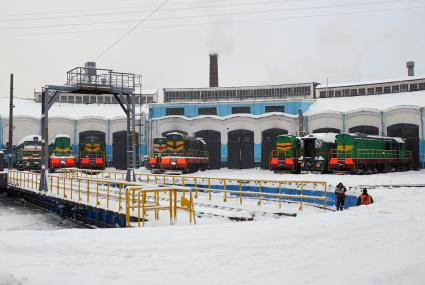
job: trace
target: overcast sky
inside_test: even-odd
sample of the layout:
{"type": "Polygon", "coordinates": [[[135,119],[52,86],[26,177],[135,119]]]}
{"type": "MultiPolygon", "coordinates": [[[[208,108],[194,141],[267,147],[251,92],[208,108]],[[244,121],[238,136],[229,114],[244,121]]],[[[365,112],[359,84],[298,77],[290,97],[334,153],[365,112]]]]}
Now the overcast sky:
{"type": "MultiPolygon", "coordinates": [[[[203,87],[208,85],[209,52],[219,52],[219,85],[226,86],[272,84],[315,81],[325,83],[328,76],[330,83],[404,77],[407,73],[405,65],[406,60],[416,60],[416,75],[425,74],[425,39],[424,35],[425,19],[425,0],[284,0],[169,0],[165,5],[142,25],[97,60],[97,66],[118,71],[142,74],[144,87],[158,89],[170,87],[203,87]]],[[[38,90],[45,84],[61,84],[65,82],[67,71],[97,57],[164,1],[152,0],[147,1],[133,0],[74,0],[70,1],[36,0],[0,1],[0,96],[9,96],[9,73],[15,73],[15,95],[21,97],[32,97],[34,88],[38,90]]]]}

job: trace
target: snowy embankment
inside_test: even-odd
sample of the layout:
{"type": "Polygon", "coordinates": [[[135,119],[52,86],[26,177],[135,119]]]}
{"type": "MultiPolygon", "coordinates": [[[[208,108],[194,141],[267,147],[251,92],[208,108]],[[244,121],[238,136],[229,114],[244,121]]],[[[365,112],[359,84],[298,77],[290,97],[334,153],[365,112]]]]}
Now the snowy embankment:
{"type": "Polygon", "coordinates": [[[288,218],[241,223],[132,229],[96,230],[83,230],[79,229],[50,231],[0,231],[2,241],[0,245],[0,284],[162,284],[365,284],[422,284],[425,279],[424,207],[425,193],[423,188],[377,188],[370,190],[376,202],[372,205],[355,208],[342,212],[325,212],[315,215],[300,215],[296,218],[288,218]]]}

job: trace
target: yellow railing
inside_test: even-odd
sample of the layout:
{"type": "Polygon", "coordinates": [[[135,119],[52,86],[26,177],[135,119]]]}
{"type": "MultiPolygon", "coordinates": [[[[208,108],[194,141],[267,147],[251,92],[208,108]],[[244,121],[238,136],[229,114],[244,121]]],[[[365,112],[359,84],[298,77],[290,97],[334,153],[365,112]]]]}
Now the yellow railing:
{"type": "Polygon", "coordinates": [[[191,188],[179,187],[146,188],[135,186],[130,186],[126,188],[126,223],[127,227],[131,227],[130,216],[131,218],[130,210],[137,209],[137,227],[144,226],[146,211],[153,211],[155,220],[159,220],[159,211],[164,210],[169,212],[170,225],[177,221],[177,210],[180,209],[189,212],[189,223],[196,223],[195,212],[194,208],[193,197],[191,188]],[[169,202],[161,205],[160,201],[160,194],[166,193],[165,199],[169,202]],[[189,195],[189,200],[184,196],[187,192],[189,195]],[[180,200],[177,194],[181,194],[180,200]],[[180,201],[180,206],[177,202],[180,201]]]}
{"type": "MultiPolygon", "coordinates": [[[[244,198],[252,199],[252,196],[256,196],[258,200],[258,205],[262,205],[262,200],[278,199],[279,206],[281,206],[282,199],[293,199],[299,201],[299,209],[303,210],[303,200],[315,200],[323,203],[323,208],[327,208],[326,202],[327,198],[326,195],[328,187],[327,182],[321,181],[306,181],[284,180],[248,179],[226,178],[206,177],[202,177],[182,175],[171,175],[144,173],[136,173],[136,177],[139,182],[153,183],[157,185],[166,186],[185,186],[189,185],[195,192],[194,198],[198,198],[198,192],[208,193],[208,199],[212,201],[212,193],[222,193],[224,202],[228,201],[230,194],[238,197],[241,205],[244,198]],[[324,194],[320,196],[305,195],[304,190],[317,190],[319,188],[324,194]],[[299,190],[299,194],[283,194],[283,188],[299,190]],[[263,192],[264,188],[271,186],[277,189],[276,193],[263,192]],[[244,186],[253,186],[257,187],[259,191],[248,191],[244,190],[244,186]],[[235,187],[239,190],[235,190],[229,189],[235,187]]],[[[81,175],[87,177],[96,177],[113,179],[118,180],[125,180],[126,173],[117,171],[92,171],[88,172],[78,169],[66,169],[62,175],[81,175]]]]}
{"type": "MultiPolygon", "coordinates": [[[[130,227],[130,220],[132,216],[137,217],[139,227],[141,222],[144,226],[145,214],[148,211],[154,211],[155,215],[155,219],[159,219],[159,210],[170,210],[170,224],[177,222],[177,209],[189,212],[189,223],[196,223],[195,218],[195,212],[193,200],[192,189],[188,187],[159,187],[153,188],[152,185],[144,185],[143,183],[129,182],[121,180],[111,180],[78,176],[76,172],[63,173],[53,174],[48,175],[48,183],[49,195],[83,204],[114,211],[120,213],[125,209],[126,219],[126,225],[130,227]],[[160,194],[165,194],[169,197],[161,197],[161,205],[160,200],[160,194]],[[133,213],[137,209],[137,216],[133,213]],[[188,194],[188,200],[184,195],[188,194]],[[168,203],[164,204],[168,199],[168,203]],[[179,201],[181,205],[177,205],[179,201]]],[[[19,171],[11,170],[8,175],[8,183],[22,189],[37,192],[39,184],[40,173],[19,171]]]]}

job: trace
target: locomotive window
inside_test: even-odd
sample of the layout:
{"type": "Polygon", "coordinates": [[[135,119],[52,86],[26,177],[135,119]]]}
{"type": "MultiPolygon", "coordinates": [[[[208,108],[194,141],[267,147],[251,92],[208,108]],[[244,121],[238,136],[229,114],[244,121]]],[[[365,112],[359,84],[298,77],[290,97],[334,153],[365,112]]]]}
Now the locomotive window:
{"type": "Polygon", "coordinates": [[[217,108],[215,107],[201,107],[203,108],[198,108],[198,115],[217,115],[217,108]]]}
{"type": "Polygon", "coordinates": [[[304,145],[304,157],[315,157],[315,143],[316,139],[305,139],[304,141],[303,139],[304,145]]]}
{"type": "Polygon", "coordinates": [[[232,114],[248,113],[250,113],[251,112],[250,107],[232,107],[232,114]]]}
{"type": "Polygon", "coordinates": [[[276,106],[265,106],[265,111],[266,113],[271,112],[284,112],[285,108],[284,109],[284,105],[278,105],[276,106]]]}
{"type": "Polygon", "coordinates": [[[171,115],[184,115],[184,108],[166,108],[166,116],[171,115]]]}

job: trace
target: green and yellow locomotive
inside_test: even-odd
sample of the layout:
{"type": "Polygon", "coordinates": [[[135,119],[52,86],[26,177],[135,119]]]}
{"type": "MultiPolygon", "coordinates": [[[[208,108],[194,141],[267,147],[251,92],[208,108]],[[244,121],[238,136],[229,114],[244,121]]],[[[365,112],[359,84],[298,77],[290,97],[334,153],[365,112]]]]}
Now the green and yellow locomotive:
{"type": "Polygon", "coordinates": [[[80,154],[79,161],[79,165],[81,169],[101,169],[101,170],[105,169],[105,146],[103,141],[99,137],[95,135],[91,135],[83,138],[80,137],[80,141],[79,150],[80,154]]]}
{"type": "Polygon", "coordinates": [[[298,159],[300,154],[301,148],[301,143],[299,138],[295,136],[291,135],[280,135],[276,137],[276,142],[275,149],[271,151],[269,168],[275,172],[284,171],[296,173],[299,172],[299,168],[298,159]]]}
{"type": "Polygon", "coordinates": [[[21,171],[26,170],[35,170],[37,171],[41,169],[42,144],[41,136],[37,135],[30,135],[23,138],[17,143],[16,148],[16,168],[21,171]]]}
{"type": "Polygon", "coordinates": [[[154,152],[149,161],[149,168],[154,172],[172,172],[187,173],[194,172],[198,170],[206,170],[208,167],[208,153],[206,144],[202,139],[189,137],[177,132],[172,132],[163,137],[156,138],[153,140],[154,144],[154,152]]]}
{"type": "Polygon", "coordinates": [[[54,171],[61,168],[68,167],[76,167],[76,159],[74,154],[72,153],[70,136],[62,134],[56,136],[54,140],[50,145],[50,152],[49,167],[51,171],[54,171]]]}
{"type": "Polygon", "coordinates": [[[412,159],[411,152],[406,150],[406,146],[405,142],[402,138],[365,135],[361,134],[338,134],[336,137],[336,148],[333,149],[329,160],[329,170],[336,172],[346,172],[354,174],[366,174],[382,172],[397,171],[403,171],[412,169],[412,159]]]}

